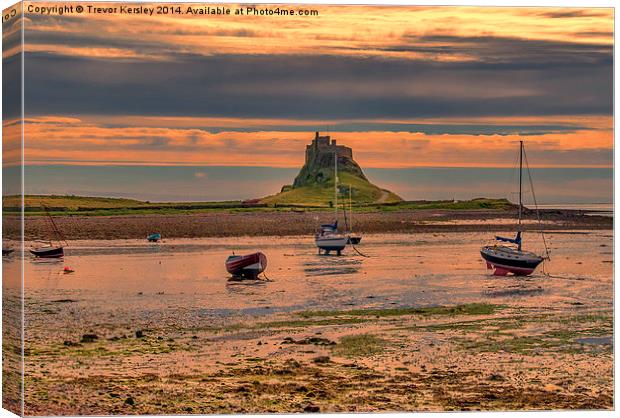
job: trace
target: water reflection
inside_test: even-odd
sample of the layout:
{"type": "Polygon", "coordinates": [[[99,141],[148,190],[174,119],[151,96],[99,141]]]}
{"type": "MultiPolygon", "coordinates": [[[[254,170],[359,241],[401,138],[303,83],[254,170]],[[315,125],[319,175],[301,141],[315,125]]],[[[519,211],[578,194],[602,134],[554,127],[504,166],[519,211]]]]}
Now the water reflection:
{"type": "Polygon", "coordinates": [[[355,258],[350,256],[322,255],[318,255],[312,260],[304,263],[304,271],[307,276],[320,276],[341,275],[354,274],[359,272],[362,267],[364,259],[359,257],[355,258]]]}

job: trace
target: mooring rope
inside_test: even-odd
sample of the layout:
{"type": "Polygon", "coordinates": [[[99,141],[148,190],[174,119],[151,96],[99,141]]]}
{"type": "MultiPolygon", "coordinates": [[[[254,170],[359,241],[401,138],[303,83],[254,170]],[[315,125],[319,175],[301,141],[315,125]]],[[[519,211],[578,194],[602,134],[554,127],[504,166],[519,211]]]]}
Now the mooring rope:
{"type": "Polygon", "coordinates": [[[370,256],[365,254],[361,252],[356,248],[354,244],[350,244],[353,249],[361,256],[363,257],[370,258],[370,256]]]}
{"type": "MultiPolygon", "coordinates": [[[[525,149],[523,149],[523,152],[525,159],[527,171],[533,199],[539,227],[539,230],[542,238],[546,256],[545,259],[550,260],[550,256],[544,233],[542,227],[542,222],[538,208],[533,182],[529,165],[529,162],[527,158],[527,154],[525,153],[525,149]]],[[[544,263],[543,266],[544,269],[544,263]]]]}

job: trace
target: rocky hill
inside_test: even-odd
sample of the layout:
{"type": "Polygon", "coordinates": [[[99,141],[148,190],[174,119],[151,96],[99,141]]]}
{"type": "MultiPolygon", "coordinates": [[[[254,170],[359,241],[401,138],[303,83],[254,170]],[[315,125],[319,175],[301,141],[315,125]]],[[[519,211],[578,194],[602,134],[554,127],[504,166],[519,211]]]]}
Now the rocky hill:
{"type": "Polygon", "coordinates": [[[332,206],[334,198],[334,175],[335,157],[337,160],[340,198],[348,200],[350,190],[352,201],[356,203],[388,203],[402,200],[398,195],[372,184],[364,174],[361,167],[354,161],[351,148],[339,144],[328,136],[321,136],[316,132],[314,140],[306,148],[305,163],[292,185],[284,186],[280,193],[262,199],[262,203],[275,204],[322,205],[332,206]]]}

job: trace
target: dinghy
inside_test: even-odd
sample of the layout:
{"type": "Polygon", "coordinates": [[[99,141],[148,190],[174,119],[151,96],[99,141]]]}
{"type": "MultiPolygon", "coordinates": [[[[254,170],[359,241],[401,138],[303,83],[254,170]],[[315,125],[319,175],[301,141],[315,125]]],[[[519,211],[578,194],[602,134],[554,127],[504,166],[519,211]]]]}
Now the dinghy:
{"type": "Polygon", "coordinates": [[[150,242],[157,242],[161,240],[161,234],[157,233],[154,233],[147,236],[147,240],[150,242]]]}
{"type": "Polygon", "coordinates": [[[357,235],[349,235],[348,238],[348,244],[350,244],[355,245],[360,243],[362,238],[361,236],[357,235]]]}
{"type": "Polygon", "coordinates": [[[258,275],[262,273],[267,268],[267,258],[262,252],[257,252],[252,254],[242,256],[232,254],[226,261],[226,268],[228,272],[236,278],[257,279],[258,275]]]}

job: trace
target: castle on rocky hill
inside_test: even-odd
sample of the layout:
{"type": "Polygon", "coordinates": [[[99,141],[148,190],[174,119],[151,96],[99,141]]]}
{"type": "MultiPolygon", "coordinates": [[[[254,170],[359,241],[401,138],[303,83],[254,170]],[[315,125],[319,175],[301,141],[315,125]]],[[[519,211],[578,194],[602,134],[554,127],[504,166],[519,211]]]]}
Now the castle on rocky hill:
{"type": "Polygon", "coordinates": [[[306,146],[305,163],[294,180],[293,184],[284,185],[281,189],[280,193],[260,199],[261,203],[269,205],[289,204],[302,205],[320,205],[331,208],[334,202],[335,166],[337,163],[338,179],[338,193],[346,193],[353,203],[391,203],[403,201],[398,195],[371,183],[364,174],[361,168],[353,158],[352,148],[340,145],[328,135],[322,136],[317,131],[311,143],[306,146]]]}

